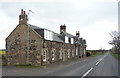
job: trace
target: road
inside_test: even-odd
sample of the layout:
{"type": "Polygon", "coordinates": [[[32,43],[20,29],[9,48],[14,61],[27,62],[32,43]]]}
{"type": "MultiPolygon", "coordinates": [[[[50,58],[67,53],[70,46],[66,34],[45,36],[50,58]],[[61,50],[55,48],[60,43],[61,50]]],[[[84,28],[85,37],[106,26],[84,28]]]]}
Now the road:
{"type": "Polygon", "coordinates": [[[118,62],[114,57],[109,54],[111,53],[106,53],[106,54],[99,56],[87,58],[83,60],[79,60],[76,62],[66,65],[54,65],[51,67],[47,66],[49,67],[38,68],[34,68],[30,69],[26,68],[10,67],[9,66],[3,67],[3,76],[81,76],[83,78],[86,76],[118,76],[120,73],[118,71],[118,62]]]}
{"type": "Polygon", "coordinates": [[[100,56],[93,58],[88,59],[83,61],[77,62],[79,63],[74,64],[62,69],[46,74],[49,76],[49,75],[52,76],[118,76],[118,61],[112,57],[109,53],[107,53],[103,56],[100,56]]]}

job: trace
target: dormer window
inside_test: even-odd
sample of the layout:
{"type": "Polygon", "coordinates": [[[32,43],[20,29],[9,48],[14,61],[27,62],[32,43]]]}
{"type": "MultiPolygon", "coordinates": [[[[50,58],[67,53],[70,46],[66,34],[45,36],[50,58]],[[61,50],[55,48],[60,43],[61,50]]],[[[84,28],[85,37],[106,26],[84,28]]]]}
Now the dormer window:
{"type": "Polygon", "coordinates": [[[71,38],[69,38],[69,43],[71,43],[71,38]]]}

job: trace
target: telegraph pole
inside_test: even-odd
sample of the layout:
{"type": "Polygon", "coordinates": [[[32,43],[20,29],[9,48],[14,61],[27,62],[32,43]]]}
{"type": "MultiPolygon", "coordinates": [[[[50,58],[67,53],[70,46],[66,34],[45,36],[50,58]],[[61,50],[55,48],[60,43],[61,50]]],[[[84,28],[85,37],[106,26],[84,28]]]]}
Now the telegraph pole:
{"type": "MultiPolygon", "coordinates": [[[[27,58],[27,64],[31,64],[29,63],[29,59],[30,47],[30,40],[31,42],[30,37],[30,28],[29,23],[27,23],[28,27],[28,45],[27,58]]],[[[33,12],[30,10],[29,9],[27,16],[28,14],[28,20],[29,22],[29,17],[30,13],[35,13],[33,12]]]]}

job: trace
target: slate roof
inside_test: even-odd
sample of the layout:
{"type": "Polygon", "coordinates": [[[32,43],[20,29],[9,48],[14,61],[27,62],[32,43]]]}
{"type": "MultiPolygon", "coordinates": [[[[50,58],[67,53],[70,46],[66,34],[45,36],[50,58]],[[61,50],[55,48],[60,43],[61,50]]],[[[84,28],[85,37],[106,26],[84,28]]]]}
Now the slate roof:
{"type": "MultiPolygon", "coordinates": [[[[63,31],[63,30],[61,34],[56,33],[50,30],[43,28],[34,25],[28,24],[30,26],[30,28],[34,29],[37,33],[44,38],[44,35],[40,34],[45,31],[44,30],[46,30],[49,31],[53,33],[53,40],[52,41],[61,42],[64,43],[64,40],[61,39],[60,36],[66,36],[70,38],[74,38],[74,44],[79,44],[79,45],[83,45],[83,39],[82,38],[79,38],[75,36],[63,31]],[[43,30],[43,31],[42,30],[43,30]]],[[[85,42],[85,41],[84,42],[85,42]]]]}
{"type": "MultiPolygon", "coordinates": [[[[61,42],[65,42],[63,41],[58,37],[60,35],[50,30],[43,28],[39,27],[29,24],[30,28],[34,29],[40,36],[41,34],[40,35],[41,30],[47,30],[52,32],[53,34],[53,40],[51,41],[61,42]]],[[[42,37],[43,37],[43,36],[42,35],[42,37]]]]}
{"type": "Polygon", "coordinates": [[[44,29],[39,27],[38,27],[34,25],[28,24],[30,27],[30,28],[35,29],[44,29]]]}
{"type": "Polygon", "coordinates": [[[76,37],[66,32],[62,31],[62,35],[63,34],[68,37],[71,38],[72,38],[76,37]]]}

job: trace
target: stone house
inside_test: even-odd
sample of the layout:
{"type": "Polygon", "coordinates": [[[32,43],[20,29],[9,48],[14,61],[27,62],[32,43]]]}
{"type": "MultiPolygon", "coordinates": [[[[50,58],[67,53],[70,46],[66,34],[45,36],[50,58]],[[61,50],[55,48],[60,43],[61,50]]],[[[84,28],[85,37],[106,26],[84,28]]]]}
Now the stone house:
{"type": "Polygon", "coordinates": [[[19,16],[19,23],[16,27],[10,34],[6,39],[6,52],[7,64],[10,65],[21,65],[25,64],[38,65],[38,66],[44,64],[48,64],[57,61],[67,61],[65,60],[81,56],[82,55],[86,56],[86,40],[80,38],[80,33],[78,32],[76,32],[76,36],[74,36],[66,32],[66,25],[61,25],[60,28],[60,34],[59,34],[47,29],[38,27],[27,23],[28,19],[27,14],[23,10],[22,8],[21,13],[19,16]]]}

